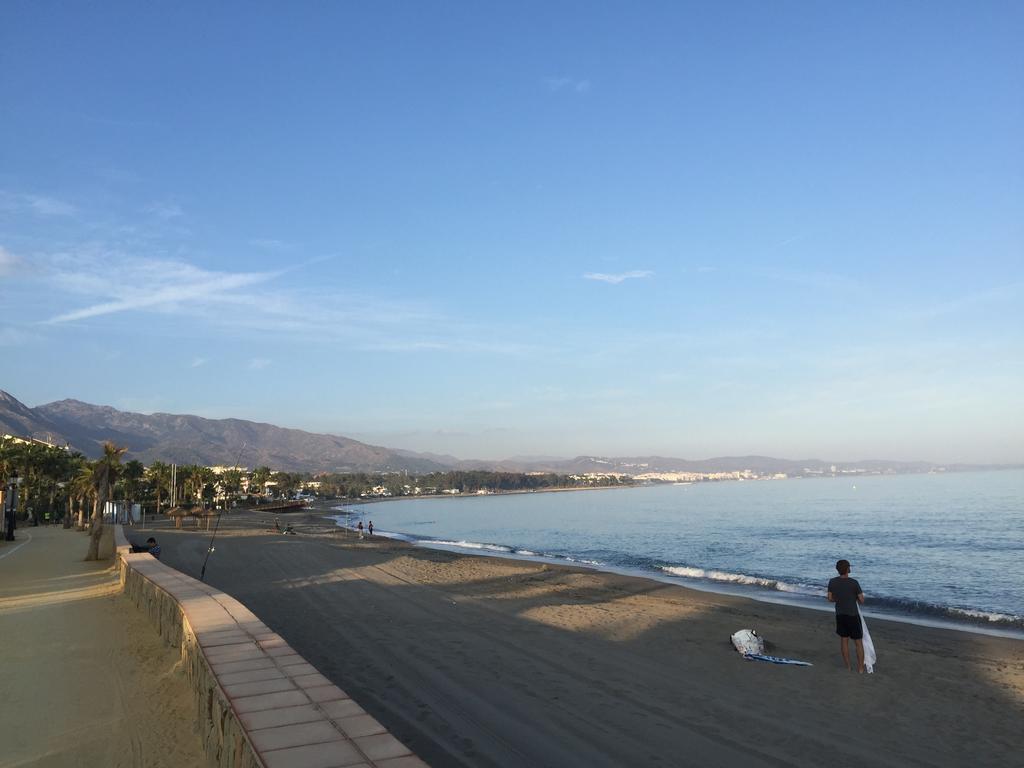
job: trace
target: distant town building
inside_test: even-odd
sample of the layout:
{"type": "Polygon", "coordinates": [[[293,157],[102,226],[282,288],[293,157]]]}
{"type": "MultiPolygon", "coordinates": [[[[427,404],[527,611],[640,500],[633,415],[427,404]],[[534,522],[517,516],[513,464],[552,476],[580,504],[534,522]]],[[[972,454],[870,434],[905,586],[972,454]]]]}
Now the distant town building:
{"type": "Polygon", "coordinates": [[[59,445],[53,440],[52,436],[48,435],[46,441],[29,436],[19,436],[5,433],[0,438],[6,441],[10,441],[19,444],[32,444],[44,446],[50,448],[58,448],[66,451],[70,450],[69,444],[59,445]]]}

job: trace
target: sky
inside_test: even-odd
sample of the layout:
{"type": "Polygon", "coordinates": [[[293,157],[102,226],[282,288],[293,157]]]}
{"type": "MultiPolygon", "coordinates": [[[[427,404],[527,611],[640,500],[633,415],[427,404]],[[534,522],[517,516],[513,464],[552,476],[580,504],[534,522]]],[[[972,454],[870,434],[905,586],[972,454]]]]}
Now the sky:
{"type": "Polygon", "coordinates": [[[0,387],[31,406],[69,397],[126,410],[241,418],[343,435],[386,446],[485,459],[515,456],[660,455],[693,458],[756,453],[791,458],[1023,462],[1024,450],[1024,4],[1015,2],[441,3],[67,3],[14,1],[0,4],[0,387]]]}

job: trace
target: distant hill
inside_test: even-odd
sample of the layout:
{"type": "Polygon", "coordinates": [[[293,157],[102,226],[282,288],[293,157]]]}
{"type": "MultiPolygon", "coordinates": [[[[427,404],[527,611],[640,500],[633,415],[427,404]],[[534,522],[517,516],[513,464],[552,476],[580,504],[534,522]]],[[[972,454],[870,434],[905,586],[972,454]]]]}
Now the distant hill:
{"type": "MultiPolygon", "coordinates": [[[[611,473],[634,475],[655,472],[724,472],[750,470],[760,474],[786,473],[790,475],[828,473],[834,463],[840,469],[898,473],[925,472],[939,467],[931,463],[870,460],[855,462],[829,462],[817,459],[793,460],[759,456],[723,457],[695,460],[656,456],[630,457],[579,456],[569,459],[546,457],[516,457],[504,460],[462,460],[455,457],[374,446],[341,436],[309,432],[239,419],[208,419],[196,416],[159,413],[144,415],[69,399],[30,408],[0,389],[0,432],[69,444],[90,457],[100,455],[102,442],[109,440],[128,448],[128,456],[149,463],[155,460],[206,465],[230,465],[237,462],[250,467],[266,465],[278,470],[318,472],[382,472],[405,471],[420,473],[458,469],[479,469],[518,472],[542,471],[566,474],[611,473]]],[[[958,464],[944,466],[949,471],[988,467],[958,464]]]]}
{"type": "Polygon", "coordinates": [[[0,390],[0,434],[9,434],[22,437],[31,437],[43,440],[50,439],[54,442],[63,444],[66,440],[59,432],[59,428],[48,420],[45,416],[26,406],[5,391],[0,390]]]}
{"type": "Polygon", "coordinates": [[[339,436],[319,434],[237,419],[208,419],[196,416],[159,413],[148,415],[123,411],[70,399],[29,408],[7,393],[0,391],[0,431],[66,443],[92,457],[99,455],[102,443],[109,440],[128,448],[128,456],[149,463],[155,460],[208,465],[230,465],[237,461],[251,467],[262,465],[289,471],[394,471],[429,472],[448,468],[437,462],[408,453],[404,454],[339,436]]]}

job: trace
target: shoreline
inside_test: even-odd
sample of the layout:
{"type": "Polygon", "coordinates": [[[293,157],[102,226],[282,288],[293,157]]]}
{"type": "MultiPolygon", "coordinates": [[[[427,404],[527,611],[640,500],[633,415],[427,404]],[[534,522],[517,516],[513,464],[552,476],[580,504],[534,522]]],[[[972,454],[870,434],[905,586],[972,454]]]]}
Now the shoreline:
{"type": "MultiPolygon", "coordinates": [[[[786,606],[820,612],[832,612],[832,605],[824,602],[824,590],[820,598],[822,605],[815,604],[815,595],[781,591],[756,584],[722,581],[706,578],[678,576],[640,568],[632,568],[562,556],[548,555],[517,549],[512,545],[495,542],[446,541],[435,537],[421,537],[406,532],[378,531],[375,537],[416,547],[466,556],[479,556],[545,564],[557,567],[581,568],[621,576],[645,579],[656,583],[680,586],[711,594],[747,598],[761,603],[786,606]]],[[[987,611],[935,605],[936,610],[966,613],[963,619],[938,615],[923,615],[891,606],[870,606],[870,596],[864,614],[869,619],[891,621],[930,628],[945,629],[1024,642],[1024,627],[996,620],[970,620],[969,609],[986,616],[987,611]]],[[[324,509],[310,509],[306,511],[329,520],[341,530],[356,530],[333,518],[361,514],[353,512],[348,513],[340,506],[324,509]]],[[[409,496],[373,500],[382,501],[409,500],[409,496]]]]}
{"type": "MultiPolygon", "coordinates": [[[[540,493],[604,490],[617,490],[679,485],[729,484],[736,483],[780,482],[784,480],[809,480],[813,481],[834,480],[843,481],[884,477],[944,476],[951,475],[1024,470],[1024,464],[937,471],[901,472],[878,472],[843,474],[796,475],[779,478],[765,476],[752,478],[728,478],[679,482],[664,480],[646,480],[623,485],[564,487],[551,487],[535,489],[497,490],[481,494],[474,492],[454,494],[425,494],[349,499],[344,499],[344,503],[355,504],[364,504],[393,501],[472,498],[540,493]]],[[[340,499],[328,500],[324,499],[315,503],[326,504],[340,499]]]]}
{"type": "MultiPolygon", "coordinates": [[[[430,549],[379,537],[358,540],[321,515],[309,513],[295,521],[298,536],[285,536],[266,529],[270,515],[238,515],[223,522],[207,582],[237,598],[434,768],[516,768],[523,765],[557,765],[569,768],[678,764],[680,754],[696,765],[815,766],[839,760],[866,765],[1002,765],[1019,753],[1019,720],[1024,700],[1024,644],[1013,640],[876,618],[870,626],[880,658],[874,675],[853,675],[842,667],[829,614],[582,567],[430,549]],[[778,666],[743,660],[730,645],[729,635],[743,627],[756,629],[767,641],[769,654],[811,662],[813,667],[778,666]],[[850,722],[871,732],[870,740],[848,739],[850,722]],[[836,718],[836,696],[842,699],[843,717],[836,718]]],[[[193,575],[202,566],[210,536],[155,526],[167,563],[193,575]]]]}
{"type": "MultiPolygon", "coordinates": [[[[648,484],[635,483],[637,484],[598,486],[574,487],[553,487],[534,489],[500,490],[483,493],[470,492],[455,494],[425,494],[349,499],[345,499],[344,503],[358,505],[397,501],[423,500],[484,498],[492,496],[524,495],[542,493],[589,491],[621,490],[647,487],[648,484]]],[[[340,499],[318,501],[324,504],[341,501],[340,499]]]]}

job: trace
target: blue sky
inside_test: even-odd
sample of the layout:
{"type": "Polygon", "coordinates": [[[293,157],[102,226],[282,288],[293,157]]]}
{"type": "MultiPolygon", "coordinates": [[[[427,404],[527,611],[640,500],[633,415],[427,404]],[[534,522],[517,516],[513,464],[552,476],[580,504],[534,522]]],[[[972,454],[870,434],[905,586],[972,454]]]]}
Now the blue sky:
{"type": "Polygon", "coordinates": [[[0,386],[32,406],[67,396],[126,409],[245,418],[347,435],[386,445],[482,458],[581,454],[704,456],[755,453],[792,457],[1024,461],[1024,55],[1024,6],[1018,3],[536,3],[72,4],[11,2],[0,10],[0,386]]]}

